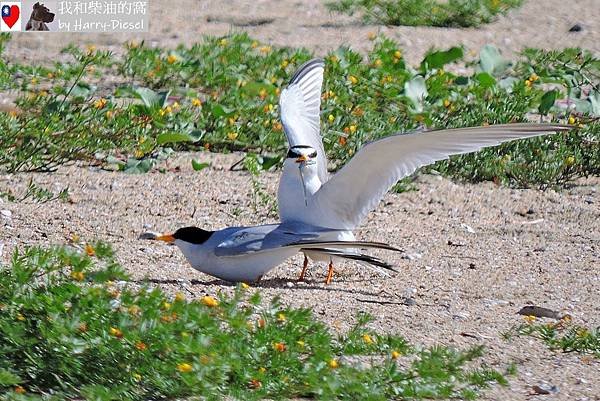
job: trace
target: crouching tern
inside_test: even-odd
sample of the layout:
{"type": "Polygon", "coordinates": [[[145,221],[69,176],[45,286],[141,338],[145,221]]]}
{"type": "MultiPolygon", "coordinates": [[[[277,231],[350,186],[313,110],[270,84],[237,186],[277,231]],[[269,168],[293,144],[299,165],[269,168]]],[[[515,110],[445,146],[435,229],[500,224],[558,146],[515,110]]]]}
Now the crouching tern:
{"type": "MultiPolygon", "coordinates": [[[[324,60],[314,59],[302,65],[292,77],[288,86],[281,93],[279,102],[282,122],[289,147],[278,189],[279,216],[282,223],[293,222],[329,228],[318,238],[332,240],[351,241],[355,239],[352,231],[360,225],[395,183],[415,172],[418,168],[455,155],[472,152],[509,141],[571,130],[573,126],[556,124],[523,123],[428,131],[391,135],[367,144],[336,174],[330,175],[327,169],[327,160],[320,132],[320,106],[324,67],[324,60]]],[[[328,282],[332,274],[334,255],[322,253],[314,249],[304,249],[304,265],[299,279],[303,279],[308,263],[307,255],[313,260],[329,262],[328,282]]]]}
{"type": "Polygon", "coordinates": [[[374,248],[395,251],[401,250],[384,243],[363,241],[334,241],[318,240],[323,236],[331,235],[330,230],[299,223],[285,223],[245,227],[231,227],[216,231],[207,231],[197,227],[183,227],[171,234],[157,235],[148,233],[143,235],[143,239],[153,239],[175,244],[181,251],[193,268],[215,277],[234,282],[258,282],[265,273],[299,252],[313,251],[326,256],[356,261],[389,270],[394,270],[391,265],[375,257],[361,253],[359,249],[370,249],[374,248]]]}

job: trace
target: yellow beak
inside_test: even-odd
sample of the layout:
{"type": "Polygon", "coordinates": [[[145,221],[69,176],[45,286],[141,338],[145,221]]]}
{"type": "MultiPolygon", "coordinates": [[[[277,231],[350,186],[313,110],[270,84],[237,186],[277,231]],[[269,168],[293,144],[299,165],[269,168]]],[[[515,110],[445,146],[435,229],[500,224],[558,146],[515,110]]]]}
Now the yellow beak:
{"type": "Polygon", "coordinates": [[[175,240],[174,236],[171,234],[166,234],[158,236],[154,239],[161,241],[163,241],[169,243],[173,243],[175,240]]]}
{"type": "Polygon", "coordinates": [[[298,163],[303,162],[305,162],[309,159],[306,156],[302,155],[300,156],[296,159],[297,164],[298,163]]]}

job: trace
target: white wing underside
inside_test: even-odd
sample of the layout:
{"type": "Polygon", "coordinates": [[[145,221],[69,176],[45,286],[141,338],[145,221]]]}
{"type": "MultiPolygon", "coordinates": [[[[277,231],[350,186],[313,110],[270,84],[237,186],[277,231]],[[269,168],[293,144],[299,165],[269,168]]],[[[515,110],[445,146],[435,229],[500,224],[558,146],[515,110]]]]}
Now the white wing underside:
{"type": "Polygon", "coordinates": [[[327,161],[320,132],[320,108],[324,66],[323,60],[313,59],[301,66],[292,79],[288,87],[282,91],[279,102],[282,122],[289,146],[308,145],[314,148],[317,152],[317,161],[319,177],[322,183],[328,180],[327,161]]]}
{"type": "Polygon", "coordinates": [[[315,212],[313,217],[315,221],[306,222],[336,229],[354,229],[364,220],[369,212],[374,209],[385,194],[397,181],[415,172],[418,168],[447,158],[452,155],[463,154],[512,140],[573,129],[569,126],[561,125],[524,123],[442,130],[389,136],[366,145],[337,173],[332,176],[313,196],[311,210],[315,212]]]}

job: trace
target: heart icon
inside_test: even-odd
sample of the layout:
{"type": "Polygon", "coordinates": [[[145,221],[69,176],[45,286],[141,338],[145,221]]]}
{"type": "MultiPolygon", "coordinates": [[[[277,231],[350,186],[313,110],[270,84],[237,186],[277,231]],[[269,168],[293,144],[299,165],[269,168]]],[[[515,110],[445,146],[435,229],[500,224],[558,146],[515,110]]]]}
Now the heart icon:
{"type": "Polygon", "coordinates": [[[10,6],[6,5],[2,7],[2,18],[3,20],[9,28],[12,28],[18,20],[20,15],[20,11],[19,6],[15,5],[10,6]]]}

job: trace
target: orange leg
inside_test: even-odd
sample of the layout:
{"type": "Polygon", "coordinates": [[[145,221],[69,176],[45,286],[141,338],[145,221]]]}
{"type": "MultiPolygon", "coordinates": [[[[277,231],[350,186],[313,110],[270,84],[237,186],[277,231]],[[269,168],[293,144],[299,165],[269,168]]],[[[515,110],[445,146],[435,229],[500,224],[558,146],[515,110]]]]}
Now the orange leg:
{"type": "Polygon", "coordinates": [[[330,262],[328,266],[328,272],[325,284],[330,284],[332,280],[334,271],[333,268],[333,262],[331,259],[330,262]]]}
{"type": "Polygon", "coordinates": [[[308,266],[308,259],[306,255],[304,255],[303,269],[302,270],[300,275],[298,279],[300,281],[304,281],[304,277],[308,266]]]}

